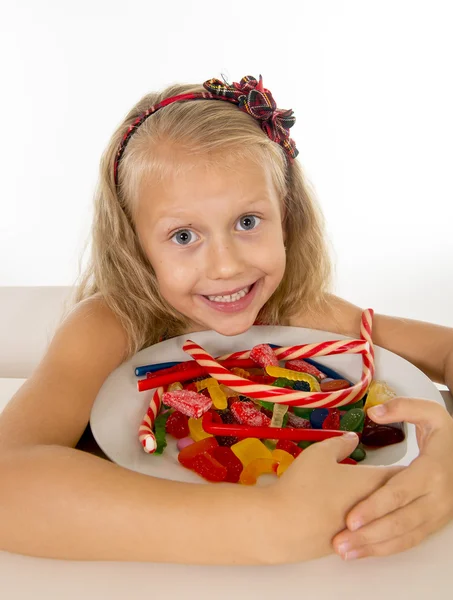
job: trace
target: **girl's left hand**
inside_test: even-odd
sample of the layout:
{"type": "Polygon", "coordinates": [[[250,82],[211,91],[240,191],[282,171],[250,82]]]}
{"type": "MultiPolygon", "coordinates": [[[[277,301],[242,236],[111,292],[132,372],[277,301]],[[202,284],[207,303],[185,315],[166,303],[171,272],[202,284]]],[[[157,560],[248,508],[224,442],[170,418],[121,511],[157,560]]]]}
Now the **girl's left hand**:
{"type": "Polygon", "coordinates": [[[388,480],[383,486],[353,508],[347,516],[346,523],[348,528],[337,534],[332,541],[335,551],[347,560],[369,556],[385,556],[408,549],[448,523],[453,517],[453,419],[442,406],[433,401],[400,397],[368,410],[368,417],[380,424],[405,421],[416,425],[417,440],[420,452],[418,457],[407,467],[388,480]],[[381,415],[376,409],[384,409],[381,415]]]}

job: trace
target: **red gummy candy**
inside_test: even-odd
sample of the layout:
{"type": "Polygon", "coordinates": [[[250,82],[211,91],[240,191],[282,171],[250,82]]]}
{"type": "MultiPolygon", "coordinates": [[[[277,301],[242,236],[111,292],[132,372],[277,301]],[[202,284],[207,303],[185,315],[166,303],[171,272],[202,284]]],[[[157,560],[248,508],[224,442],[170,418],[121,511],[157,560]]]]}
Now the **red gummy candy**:
{"type": "Polygon", "coordinates": [[[166,422],[166,432],[178,439],[189,436],[190,433],[188,425],[188,421],[189,417],[178,411],[174,411],[168,418],[166,422]]]}
{"type": "Polygon", "coordinates": [[[212,400],[201,394],[187,390],[176,390],[171,392],[165,392],[162,396],[162,402],[166,405],[175,409],[190,417],[197,419],[201,417],[212,405],[212,400]]]}
{"type": "Polygon", "coordinates": [[[261,344],[254,346],[250,352],[250,358],[259,365],[264,368],[267,366],[278,366],[279,364],[278,360],[270,346],[266,344],[261,344]]]}
{"type": "Polygon", "coordinates": [[[322,429],[336,430],[340,430],[340,411],[335,409],[329,409],[329,414],[325,419],[322,424],[322,429]]]}
{"type": "Polygon", "coordinates": [[[285,368],[295,371],[299,372],[303,372],[311,375],[315,377],[320,380],[326,378],[326,375],[314,366],[307,362],[303,360],[299,359],[294,359],[296,360],[286,361],[285,368]]]}
{"type": "Polygon", "coordinates": [[[267,385],[272,385],[276,380],[276,378],[268,375],[250,375],[248,378],[249,380],[260,384],[267,385]]]}
{"type": "Polygon", "coordinates": [[[331,381],[325,382],[321,382],[320,385],[321,391],[325,392],[332,391],[336,391],[346,389],[350,387],[350,383],[346,380],[342,379],[337,379],[331,381]]]}
{"type": "Polygon", "coordinates": [[[188,391],[198,392],[196,391],[198,391],[195,383],[189,383],[185,385],[184,384],[184,389],[188,391]]]}
{"type": "Polygon", "coordinates": [[[214,449],[212,453],[213,457],[220,463],[227,468],[227,474],[224,481],[234,483],[238,483],[240,475],[243,469],[243,464],[230,448],[225,446],[220,446],[214,449]]]}
{"type": "Polygon", "coordinates": [[[259,410],[253,402],[249,401],[237,401],[232,403],[230,408],[232,413],[239,422],[244,425],[255,426],[270,426],[271,419],[259,410]]]}
{"type": "Polygon", "coordinates": [[[339,463],[341,464],[357,465],[357,461],[348,457],[346,458],[339,463]]]}
{"type": "Polygon", "coordinates": [[[199,454],[194,458],[192,465],[192,470],[193,470],[207,480],[213,482],[219,482],[224,481],[228,473],[227,467],[223,465],[210,454],[207,452],[199,454]]]}
{"type": "Polygon", "coordinates": [[[206,452],[211,454],[215,448],[218,447],[218,443],[214,437],[207,437],[184,448],[179,452],[178,457],[178,461],[184,466],[192,470],[192,468],[194,461],[197,456],[206,452]]]}
{"type": "Polygon", "coordinates": [[[276,449],[284,450],[290,454],[295,458],[302,452],[302,448],[301,448],[296,444],[289,440],[280,439],[276,445],[276,449]]]}

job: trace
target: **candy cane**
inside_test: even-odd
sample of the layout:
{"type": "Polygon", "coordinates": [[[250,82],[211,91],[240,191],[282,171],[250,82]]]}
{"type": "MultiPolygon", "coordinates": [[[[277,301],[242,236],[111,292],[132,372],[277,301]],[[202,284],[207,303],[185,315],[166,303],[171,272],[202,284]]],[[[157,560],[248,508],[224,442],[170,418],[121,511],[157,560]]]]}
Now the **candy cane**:
{"type": "MultiPolygon", "coordinates": [[[[259,384],[235,375],[221,365],[201,347],[189,340],[183,345],[183,349],[221,383],[232,389],[249,397],[261,400],[270,400],[276,403],[281,403],[293,406],[303,406],[308,408],[342,406],[353,402],[363,397],[374,375],[374,350],[372,346],[371,329],[373,312],[370,308],[362,312],[361,328],[360,335],[365,342],[361,352],[363,364],[362,378],[357,384],[346,389],[330,392],[303,392],[259,384]]],[[[284,349],[291,358],[299,357],[292,347],[284,349]]],[[[321,350],[324,354],[328,354],[327,347],[325,342],[321,350]]]]}
{"type": "Polygon", "coordinates": [[[164,389],[163,387],[157,388],[152,396],[147,412],[143,419],[139,428],[139,440],[143,447],[145,452],[150,453],[148,454],[154,453],[157,448],[156,438],[153,430],[154,426],[155,420],[160,410],[162,402],[162,396],[164,389]]]}

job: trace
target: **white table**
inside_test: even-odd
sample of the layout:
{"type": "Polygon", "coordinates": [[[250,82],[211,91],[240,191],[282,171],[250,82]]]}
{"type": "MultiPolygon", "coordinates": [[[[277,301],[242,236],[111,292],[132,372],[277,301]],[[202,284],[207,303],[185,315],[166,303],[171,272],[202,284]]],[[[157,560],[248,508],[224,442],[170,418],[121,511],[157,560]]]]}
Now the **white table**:
{"type": "MultiPolygon", "coordinates": [[[[363,600],[400,600],[452,599],[453,585],[451,578],[453,539],[453,523],[417,547],[400,554],[383,558],[370,558],[346,563],[335,555],[300,564],[274,567],[202,567],[146,563],[82,562],[35,558],[0,552],[0,599],[5,600],[109,600],[137,598],[167,598],[225,600],[307,598],[311,600],[348,600],[359,597],[363,600]]],[[[25,380],[0,378],[0,411],[25,380]]],[[[447,407],[453,413],[453,400],[448,393],[443,392],[447,407]]]]}

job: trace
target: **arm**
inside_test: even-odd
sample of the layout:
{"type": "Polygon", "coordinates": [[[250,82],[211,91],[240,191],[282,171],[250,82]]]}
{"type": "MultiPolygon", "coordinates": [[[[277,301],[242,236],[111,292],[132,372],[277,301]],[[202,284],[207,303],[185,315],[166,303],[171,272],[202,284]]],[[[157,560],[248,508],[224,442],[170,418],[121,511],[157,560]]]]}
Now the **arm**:
{"type": "MultiPolygon", "coordinates": [[[[446,327],[425,322],[414,320],[375,314],[373,320],[372,339],[375,344],[391,351],[406,359],[421,370],[434,381],[447,385],[452,391],[453,387],[453,329],[446,327]]],[[[290,320],[290,325],[330,331],[355,338],[359,338],[362,309],[348,302],[333,295],[328,295],[328,307],[318,314],[313,316],[299,315],[290,320]]]]}
{"type": "MultiPolygon", "coordinates": [[[[337,464],[327,452],[324,469],[319,470],[319,454],[327,450],[323,443],[305,455],[306,450],[277,483],[270,487],[248,487],[235,484],[188,484],[158,479],[134,472],[73,448],[87,425],[92,404],[106,376],[122,362],[125,349],[124,335],[112,315],[98,305],[86,303],[73,312],[56,334],[42,362],[0,416],[0,479],[2,486],[0,497],[0,548],[11,552],[46,557],[81,560],[107,560],[169,562],[200,564],[272,564],[305,560],[332,552],[330,538],[344,526],[346,510],[387,481],[392,470],[370,467],[363,476],[355,468],[337,464]],[[293,528],[295,513],[310,515],[302,528],[293,528]],[[282,507],[281,515],[276,517],[276,507],[282,507]],[[319,472],[326,474],[320,481],[319,472]]],[[[347,447],[344,457],[353,450],[347,447]]]]}

